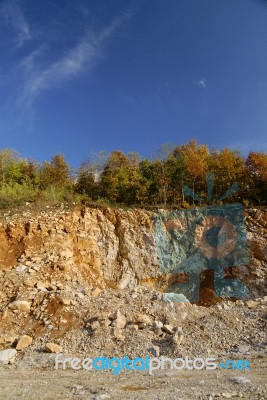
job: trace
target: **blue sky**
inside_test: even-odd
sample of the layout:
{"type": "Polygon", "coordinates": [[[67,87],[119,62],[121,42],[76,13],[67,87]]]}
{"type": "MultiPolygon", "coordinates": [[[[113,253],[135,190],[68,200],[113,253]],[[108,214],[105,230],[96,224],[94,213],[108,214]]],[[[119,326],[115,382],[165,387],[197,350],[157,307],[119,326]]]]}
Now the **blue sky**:
{"type": "Polygon", "coordinates": [[[34,0],[0,0],[0,147],[15,148],[22,155],[39,161],[48,160],[56,153],[63,153],[74,167],[89,157],[92,151],[120,149],[125,152],[136,151],[147,157],[164,143],[183,144],[194,138],[210,147],[240,149],[245,155],[250,150],[267,152],[267,1],[255,0],[58,0],[38,1],[34,0]]]}

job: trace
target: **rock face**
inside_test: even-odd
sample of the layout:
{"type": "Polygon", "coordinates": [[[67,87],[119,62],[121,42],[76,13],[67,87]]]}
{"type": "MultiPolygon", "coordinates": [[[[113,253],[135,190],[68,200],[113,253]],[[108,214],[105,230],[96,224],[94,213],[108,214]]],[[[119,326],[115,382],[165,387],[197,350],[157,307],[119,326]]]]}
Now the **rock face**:
{"type": "MultiPolygon", "coordinates": [[[[134,287],[138,281],[150,279],[158,275],[157,255],[153,235],[153,221],[151,212],[136,210],[129,211],[106,209],[91,209],[83,207],[78,207],[70,211],[56,211],[42,212],[39,216],[34,216],[30,213],[23,216],[16,216],[8,218],[0,224],[0,265],[8,267],[20,264],[28,268],[19,268],[20,274],[27,273],[34,274],[36,270],[45,267],[48,272],[56,270],[81,274],[86,282],[96,288],[95,295],[99,294],[99,288],[114,285],[122,289],[134,287]]],[[[40,290],[47,290],[47,281],[36,282],[36,287],[40,290]]]]}
{"type": "MultiPolygon", "coordinates": [[[[92,288],[92,294],[97,297],[102,289],[110,287],[126,290],[132,289],[138,284],[144,284],[156,287],[163,291],[173,282],[160,270],[157,244],[155,238],[154,213],[150,211],[132,209],[128,210],[105,208],[88,208],[84,206],[78,206],[71,210],[58,209],[42,212],[38,215],[28,212],[3,219],[0,224],[0,284],[1,282],[1,270],[16,267],[16,271],[28,287],[34,287],[41,292],[49,291],[54,286],[51,282],[55,276],[80,276],[92,288]],[[38,271],[43,273],[38,277],[38,271]]],[[[253,297],[258,297],[266,294],[265,288],[267,255],[267,212],[263,210],[251,210],[247,211],[245,215],[250,253],[250,264],[241,268],[235,268],[230,272],[232,277],[241,279],[248,286],[253,297]]],[[[204,280],[204,285],[209,286],[211,291],[199,290],[203,303],[211,301],[209,296],[212,291],[212,278],[204,280]]],[[[19,299],[20,303],[14,302],[10,306],[21,311],[29,311],[29,305],[19,299]]],[[[166,297],[166,301],[188,301],[182,294],[175,293],[166,297]]],[[[183,229],[182,225],[169,226],[165,220],[166,229],[183,229]]],[[[12,287],[12,281],[4,284],[12,287]]]]}
{"type": "MultiPolygon", "coordinates": [[[[168,355],[170,351],[179,354],[200,354],[207,350],[225,349],[230,350],[244,346],[262,348],[266,342],[266,331],[262,325],[266,318],[267,297],[266,284],[267,273],[266,248],[267,232],[266,228],[267,212],[262,209],[254,219],[255,210],[248,210],[245,215],[251,259],[249,264],[241,268],[227,272],[230,277],[240,277],[251,290],[251,299],[223,302],[212,294],[212,285],[207,286],[211,292],[202,290],[202,305],[192,305],[183,294],[176,293],[162,294],[166,288],[175,283],[176,275],[168,276],[160,271],[154,233],[153,213],[145,210],[96,209],[79,206],[71,210],[59,209],[44,211],[35,216],[32,212],[2,218],[0,225],[0,350],[9,350],[3,358],[16,353],[10,347],[17,345],[17,350],[24,350],[20,356],[45,349],[45,352],[78,351],[82,353],[89,351],[98,356],[100,352],[112,355],[125,354],[138,356],[147,354],[148,349],[153,349],[154,354],[168,355]],[[205,303],[212,306],[208,308],[201,306],[205,303]]],[[[210,284],[209,277],[204,276],[204,284],[210,284]]]]}

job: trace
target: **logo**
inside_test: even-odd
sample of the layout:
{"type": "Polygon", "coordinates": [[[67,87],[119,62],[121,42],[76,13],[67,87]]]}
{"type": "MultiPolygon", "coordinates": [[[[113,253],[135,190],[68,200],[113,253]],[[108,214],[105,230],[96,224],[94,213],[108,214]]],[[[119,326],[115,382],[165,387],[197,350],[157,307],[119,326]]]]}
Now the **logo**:
{"type": "MultiPolygon", "coordinates": [[[[227,269],[246,265],[249,261],[247,238],[242,205],[237,203],[218,206],[197,207],[193,209],[185,210],[166,211],[155,213],[154,218],[154,226],[157,251],[161,274],[174,276],[176,283],[172,284],[165,290],[167,298],[170,293],[183,294],[190,302],[198,302],[200,298],[200,280],[203,270],[212,272],[214,293],[217,297],[230,298],[239,298],[244,299],[248,297],[249,291],[245,284],[239,279],[225,276],[227,269]],[[179,282],[179,275],[184,277],[179,282]]],[[[209,202],[211,201],[214,183],[214,175],[210,174],[206,176],[209,202]]],[[[203,200],[188,187],[184,187],[183,192],[201,204],[203,200]]],[[[234,183],[231,188],[217,200],[220,201],[227,198],[239,189],[238,185],[234,183]]],[[[172,299],[176,297],[169,295],[172,299]]]]}

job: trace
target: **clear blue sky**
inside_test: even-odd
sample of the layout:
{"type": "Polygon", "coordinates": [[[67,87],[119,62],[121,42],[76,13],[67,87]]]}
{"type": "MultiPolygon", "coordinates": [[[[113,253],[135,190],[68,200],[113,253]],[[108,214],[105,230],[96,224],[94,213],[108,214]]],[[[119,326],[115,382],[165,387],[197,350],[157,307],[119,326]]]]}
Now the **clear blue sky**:
{"type": "Polygon", "coordinates": [[[145,156],[150,154],[162,144],[167,142],[182,144],[195,137],[200,143],[220,148],[227,146],[241,150],[245,155],[249,150],[267,151],[267,1],[254,0],[47,0],[0,0],[0,148],[6,147],[18,150],[22,156],[29,157],[39,161],[48,160],[56,153],[63,153],[71,165],[76,166],[87,158],[92,151],[120,149],[125,152],[136,151],[145,156]]]}

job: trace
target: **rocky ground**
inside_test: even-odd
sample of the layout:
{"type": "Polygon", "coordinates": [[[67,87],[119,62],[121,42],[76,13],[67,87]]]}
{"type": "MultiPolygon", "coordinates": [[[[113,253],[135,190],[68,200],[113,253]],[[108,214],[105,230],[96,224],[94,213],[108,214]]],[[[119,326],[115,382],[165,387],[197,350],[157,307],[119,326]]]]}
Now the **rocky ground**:
{"type": "Polygon", "coordinates": [[[151,234],[152,226],[150,213],[143,211],[88,210],[78,207],[73,210],[61,209],[43,211],[35,216],[29,209],[22,214],[3,216],[0,227],[0,255],[1,259],[0,280],[0,399],[105,399],[207,399],[226,398],[267,399],[266,371],[267,363],[267,296],[266,285],[267,263],[267,210],[251,209],[246,211],[246,224],[251,256],[249,265],[242,269],[242,277],[250,289],[250,299],[244,300],[213,299],[210,303],[205,298],[198,304],[169,301],[155,283],[158,273],[151,234]],[[155,370],[152,375],[147,371],[123,371],[116,375],[109,371],[60,370],[54,370],[56,353],[61,353],[66,357],[91,358],[103,356],[120,358],[127,355],[131,359],[138,357],[205,358],[214,357],[219,361],[247,359],[251,364],[251,370],[235,370],[219,368],[215,370],[155,370]],[[148,267],[142,275],[141,265],[148,267]]]}

